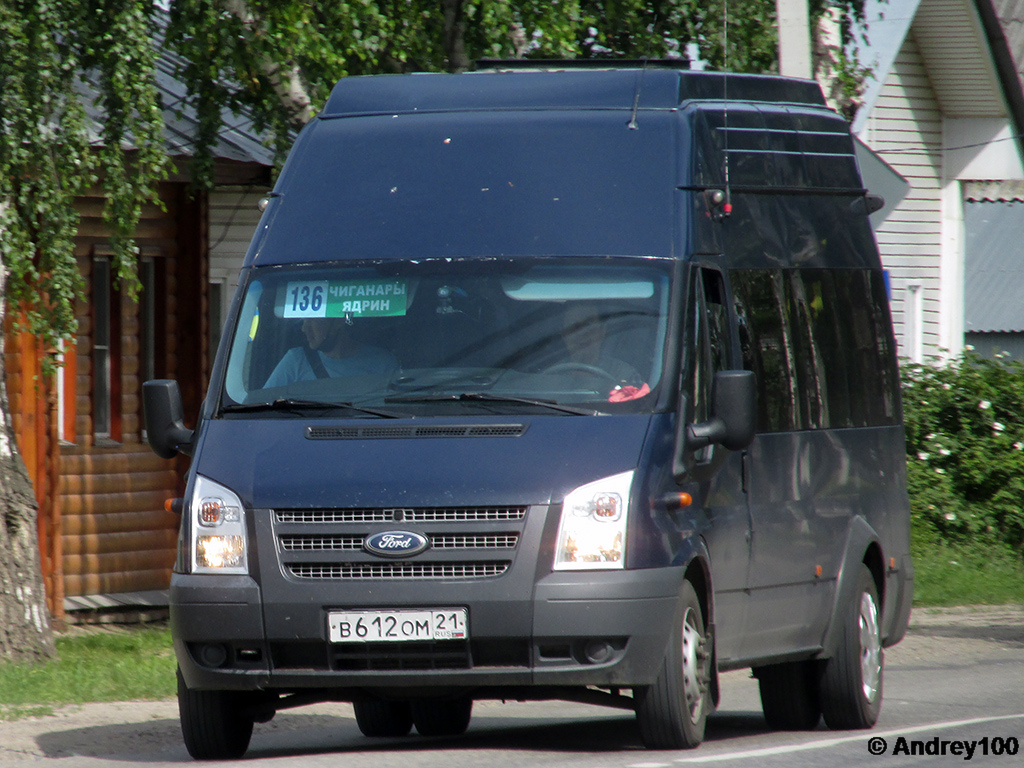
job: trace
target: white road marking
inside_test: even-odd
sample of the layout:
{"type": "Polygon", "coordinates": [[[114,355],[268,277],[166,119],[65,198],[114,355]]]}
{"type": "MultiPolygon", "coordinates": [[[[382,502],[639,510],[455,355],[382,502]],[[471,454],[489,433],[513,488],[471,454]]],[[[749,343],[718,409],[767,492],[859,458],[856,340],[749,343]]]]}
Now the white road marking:
{"type": "Polygon", "coordinates": [[[674,764],[693,764],[719,762],[743,759],[765,757],[797,751],[805,751],[826,748],[847,743],[860,741],[866,743],[868,739],[875,737],[907,736],[911,734],[924,733],[965,726],[1019,719],[1024,719],[1024,713],[1018,714],[934,723],[903,728],[896,728],[885,731],[871,730],[860,731],[855,735],[827,739],[799,744],[792,744],[776,747],[754,749],[745,751],[722,753],[680,758],[674,760],[674,764]]]}

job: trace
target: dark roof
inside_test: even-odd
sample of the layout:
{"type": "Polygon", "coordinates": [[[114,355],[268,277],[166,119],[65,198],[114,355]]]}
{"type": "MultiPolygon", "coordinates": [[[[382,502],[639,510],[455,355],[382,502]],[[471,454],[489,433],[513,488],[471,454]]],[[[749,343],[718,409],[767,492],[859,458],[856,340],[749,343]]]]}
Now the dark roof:
{"type": "Polygon", "coordinates": [[[494,68],[465,74],[418,74],[343,78],[335,87],[321,115],[325,118],[362,115],[407,114],[417,112],[526,109],[672,109],[689,100],[759,101],[825,107],[825,102],[819,85],[814,82],[770,76],[711,73],[666,68],[661,66],[600,69],[575,67],[569,62],[561,62],[543,70],[515,66],[505,69],[494,68]]]}
{"type": "MultiPolygon", "coordinates": [[[[158,52],[155,80],[163,108],[165,148],[170,156],[180,158],[193,156],[198,132],[198,120],[195,110],[186,102],[187,88],[175,75],[182,67],[183,59],[165,47],[163,31],[168,21],[167,11],[158,8],[155,12],[158,29],[152,41],[158,52]]],[[[245,114],[237,114],[225,109],[222,113],[222,126],[211,149],[215,158],[267,166],[273,166],[275,152],[263,142],[269,143],[270,136],[256,130],[251,119],[245,114]]],[[[87,78],[78,84],[94,141],[98,141],[102,134],[102,125],[107,116],[97,102],[100,95],[95,79],[87,78]]]]}

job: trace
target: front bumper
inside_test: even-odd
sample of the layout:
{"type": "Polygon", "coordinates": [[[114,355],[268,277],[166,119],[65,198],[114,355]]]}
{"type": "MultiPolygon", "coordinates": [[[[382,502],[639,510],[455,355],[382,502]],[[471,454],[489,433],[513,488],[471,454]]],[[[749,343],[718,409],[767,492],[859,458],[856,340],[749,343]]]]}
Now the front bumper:
{"type": "Polygon", "coordinates": [[[481,584],[438,583],[428,585],[346,584],[343,605],[336,590],[310,588],[301,601],[295,598],[265,604],[258,583],[246,576],[173,575],[170,592],[172,633],[179,666],[189,688],[294,691],[329,688],[337,698],[357,697],[368,688],[387,696],[415,690],[513,689],[576,686],[634,687],[654,682],[672,631],[671,623],[683,579],[682,567],[624,571],[551,573],[537,580],[525,595],[511,593],[501,579],[481,584]],[[327,612],[340,607],[420,608],[465,605],[469,615],[469,642],[333,644],[327,640],[327,612]]]}

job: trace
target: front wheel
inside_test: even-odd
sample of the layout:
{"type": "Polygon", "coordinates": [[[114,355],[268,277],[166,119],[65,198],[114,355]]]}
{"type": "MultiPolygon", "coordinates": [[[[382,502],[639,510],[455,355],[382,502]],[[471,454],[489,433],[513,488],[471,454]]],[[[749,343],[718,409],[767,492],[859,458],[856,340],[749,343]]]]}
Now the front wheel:
{"type": "Polygon", "coordinates": [[[854,599],[845,607],[839,642],[834,656],[826,661],[820,685],[820,698],[822,711],[826,724],[833,729],[863,729],[872,727],[877,720],[881,707],[883,684],[883,654],[881,641],[879,599],[875,582],[867,566],[861,565],[854,599]]]}
{"type": "Polygon", "coordinates": [[[710,667],[711,653],[699,601],[691,583],[684,581],[675,619],[672,638],[663,660],[660,673],[654,684],[636,689],[636,714],[643,742],[649,749],[675,749],[696,747],[703,741],[707,715],[710,709],[710,667]]]}
{"type": "Polygon", "coordinates": [[[455,736],[463,734],[467,730],[471,717],[473,701],[468,695],[451,699],[413,699],[411,706],[412,721],[418,733],[424,736],[455,736]]]}
{"type": "Polygon", "coordinates": [[[226,691],[192,690],[187,687],[179,669],[177,673],[177,691],[180,721],[183,738],[188,752],[193,758],[201,760],[234,759],[242,757],[249,746],[254,725],[253,697],[244,692],[226,691]]]}
{"type": "Polygon", "coordinates": [[[353,706],[356,722],[362,734],[368,737],[398,737],[407,735],[412,729],[413,722],[411,708],[408,701],[394,701],[378,699],[366,699],[353,702],[353,706]]]}
{"type": "Polygon", "coordinates": [[[769,727],[775,730],[813,730],[821,720],[821,710],[818,687],[818,663],[814,659],[760,667],[753,671],[758,680],[763,712],[769,727]]]}

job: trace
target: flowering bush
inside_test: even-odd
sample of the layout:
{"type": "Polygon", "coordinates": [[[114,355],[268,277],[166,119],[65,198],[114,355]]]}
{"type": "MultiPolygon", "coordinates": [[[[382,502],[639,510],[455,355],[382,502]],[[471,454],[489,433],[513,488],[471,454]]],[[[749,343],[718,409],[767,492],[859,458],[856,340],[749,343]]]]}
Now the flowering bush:
{"type": "Polygon", "coordinates": [[[960,356],[944,364],[902,365],[903,401],[907,439],[908,479],[914,524],[933,531],[949,542],[1004,542],[1019,552],[1024,546],[1024,365],[1005,356],[985,359],[969,349],[960,356]]]}

